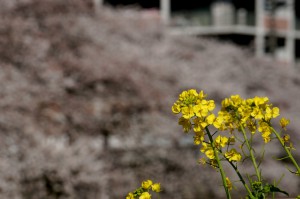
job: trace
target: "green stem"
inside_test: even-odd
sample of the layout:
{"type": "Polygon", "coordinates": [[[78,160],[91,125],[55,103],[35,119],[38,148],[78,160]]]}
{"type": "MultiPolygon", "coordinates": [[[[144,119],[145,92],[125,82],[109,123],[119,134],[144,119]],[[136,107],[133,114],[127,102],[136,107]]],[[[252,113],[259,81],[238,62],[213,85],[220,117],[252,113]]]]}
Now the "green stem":
{"type": "Polygon", "coordinates": [[[261,174],[258,168],[255,157],[253,151],[253,150],[250,144],[244,128],[241,124],[240,126],[244,137],[245,142],[250,154],[251,160],[255,169],[256,175],[259,182],[263,181],[261,179],[261,174]]]}
{"type": "Polygon", "coordinates": [[[227,199],[231,199],[231,197],[226,181],[226,176],[224,170],[220,161],[219,154],[219,153],[216,147],[215,146],[214,141],[210,132],[208,128],[207,127],[205,128],[210,141],[212,147],[214,152],[215,158],[217,162],[218,168],[219,166],[219,171],[220,171],[223,184],[224,188],[226,193],[227,199]]]}
{"type": "Polygon", "coordinates": [[[288,155],[288,156],[296,168],[297,169],[297,173],[300,174],[300,168],[296,161],[292,155],[291,151],[290,150],[286,145],[285,147],[285,144],[278,132],[272,127],[271,128],[272,130],[276,136],[279,141],[281,145],[285,150],[288,155]]]}
{"type": "Polygon", "coordinates": [[[236,165],[234,165],[231,161],[227,160],[233,168],[237,174],[243,185],[247,191],[250,197],[250,198],[254,197],[252,194],[251,190],[249,188],[244,179],[240,173],[236,165]]]}
{"type": "MultiPolygon", "coordinates": [[[[256,174],[257,178],[258,181],[260,182],[262,182],[261,176],[261,174],[258,168],[254,154],[252,147],[249,142],[248,138],[246,134],[246,132],[243,126],[241,125],[240,125],[244,138],[245,142],[250,154],[251,160],[255,169],[256,174]]],[[[263,198],[265,198],[265,196],[266,195],[262,194],[263,198]]],[[[261,190],[263,187],[262,183],[261,183],[261,190]]]]}

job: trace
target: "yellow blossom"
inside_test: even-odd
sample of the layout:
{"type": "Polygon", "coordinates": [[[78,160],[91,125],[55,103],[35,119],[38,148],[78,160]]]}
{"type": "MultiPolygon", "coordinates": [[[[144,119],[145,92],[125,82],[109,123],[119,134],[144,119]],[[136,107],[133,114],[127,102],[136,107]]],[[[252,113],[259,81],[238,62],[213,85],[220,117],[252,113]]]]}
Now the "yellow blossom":
{"type": "Polygon", "coordinates": [[[258,131],[262,133],[262,137],[263,137],[265,143],[267,143],[271,140],[270,137],[272,131],[268,123],[264,122],[260,122],[258,129],[258,131]]]}
{"type": "Polygon", "coordinates": [[[198,97],[201,101],[203,99],[208,95],[204,94],[203,90],[201,90],[198,95],[198,97]]]}
{"type": "Polygon", "coordinates": [[[126,199],[134,199],[134,194],[132,192],[128,193],[128,195],[126,197],[126,199]]]}
{"type": "Polygon", "coordinates": [[[202,143],[202,148],[199,150],[203,153],[211,146],[205,142],[202,143]]]}
{"type": "Polygon", "coordinates": [[[213,149],[211,149],[213,148],[209,149],[205,151],[205,155],[210,159],[214,159],[215,157],[215,155],[213,149]]]}
{"type": "Polygon", "coordinates": [[[215,144],[217,148],[225,147],[228,141],[228,138],[224,136],[220,136],[220,134],[215,140],[215,144]]]}
{"type": "Polygon", "coordinates": [[[197,145],[201,144],[204,140],[204,132],[202,131],[198,132],[195,132],[194,140],[194,144],[197,145]]]}
{"type": "Polygon", "coordinates": [[[194,112],[197,117],[203,117],[207,116],[209,111],[207,105],[205,103],[207,102],[203,102],[204,100],[199,104],[194,106],[193,109],[194,112]]]}
{"type": "Polygon", "coordinates": [[[245,100],[246,105],[251,106],[254,102],[253,98],[249,98],[245,100]]]}
{"type": "Polygon", "coordinates": [[[227,176],[226,178],[226,182],[228,190],[232,190],[232,184],[229,178],[227,176]]]}
{"type": "Polygon", "coordinates": [[[193,105],[197,102],[198,96],[198,95],[195,89],[191,89],[187,91],[183,91],[179,96],[179,102],[183,103],[182,104],[182,106],[186,106],[193,105]]]}
{"type": "Polygon", "coordinates": [[[250,117],[252,112],[252,108],[247,105],[244,104],[240,106],[240,108],[239,106],[237,110],[239,114],[242,118],[242,120],[245,120],[242,122],[246,122],[246,120],[250,117]]]}
{"type": "Polygon", "coordinates": [[[280,119],[280,125],[282,128],[286,130],[286,126],[288,126],[290,122],[291,121],[287,119],[283,117],[283,118],[280,119]]]}
{"type": "Polygon", "coordinates": [[[227,107],[231,105],[230,103],[231,101],[227,98],[226,98],[221,102],[222,106],[223,107],[227,107]]]}
{"type": "Polygon", "coordinates": [[[246,124],[251,133],[254,134],[255,133],[257,129],[257,125],[256,124],[254,119],[254,121],[252,120],[247,120],[247,124],[246,124]]]}
{"type": "Polygon", "coordinates": [[[182,117],[180,118],[179,119],[178,124],[182,126],[184,130],[185,133],[186,131],[186,133],[190,131],[192,127],[192,125],[190,121],[191,120],[186,119],[182,117]]]}
{"type": "Polygon", "coordinates": [[[147,189],[149,189],[152,185],[154,183],[150,180],[145,180],[147,181],[143,181],[142,184],[142,188],[147,189]]]}
{"type": "Polygon", "coordinates": [[[256,106],[259,106],[264,104],[268,102],[270,100],[266,97],[257,97],[257,96],[253,98],[253,101],[256,106]]]}
{"type": "Polygon", "coordinates": [[[287,134],[283,136],[282,139],[284,142],[288,143],[290,140],[290,136],[287,134]]]}
{"type": "Polygon", "coordinates": [[[242,157],[240,153],[238,153],[235,149],[231,149],[231,150],[225,153],[225,157],[230,161],[240,161],[242,157]]]}
{"type": "Polygon", "coordinates": [[[194,109],[192,105],[190,105],[185,107],[184,107],[181,109],[182,115],[185,119],[189,119],[193,117],[195,115],[194,113],[194,109]]]}
{"type": "Polygon", "coordinates": [[[209,144],[203,142],[202,144],[202,148],[199,150],[206,155],[209,159],[214,159],[215,157],[214,152],[212,148],[209,144]]]}
{"type": "Polygon", "coordinates": [[[222,125],[224,120],[222,116],[218,115],[220,116],[216,117],[213,123],[214,127],[220,130],[224,130],[222,129],[223,125],[222,125]]]}
{"type": "Polygon", "coordinates": [[[213,111],[215,107],[215,105],[214,100],[209,100],[207,103],[207,108],[209,111],[213,111]]]}
{"type": "Polygon", "coordinates": [[[216,118],[214,114],[212,114],[206,117],[207,124],[208,123],[209,124],[213,124],[216,118]]]}
{"type": "Polygon", "coordinates": [[[175,103],[174,104],[172,107],[172,112],[176,114],[180,113],[181,112],[181,108],[179,104],[175,103]]]}
{"type": "Polygon", "coordinates": [[[272,108],[272,109],[269,107],[266,108],[265,119],[267,120],[271,120],[269,119],[275,118],[280,115],[279,112],[279,108],[277,107],[272,108]]]}
{"type": "Polygon", "coordinates": [[[256,119],[262,119],[264,116],[260,108],[256,107],[257,108],[254,108],[251,114],[251,116],[255,118],[256,119]]]}
{"type": "Polygon", "coordinates": [[[241,99],[240,95],[232,95],[230,99],[231,99],[231,104],[236,107],[242,103],[242,99],[241,99]]]}
{"type": "Polygon", "coordinates": [[[157,193],[161,191],[161,188],[160,183],[156,183],[152,185],[152,191],[157,192],[157,193]]]}
{"type": "Polygon", "coordinates": [[[194,128],[193,128],[195,132],[199,132],[204,130],[207,125],[208,127],[208,123],[207,122],[203,120],[204,119],[199,117],[197,118],[196,118],[192,121],[194,121],[194,128]]]}
{"type": "Polygon", "coordinates": [[[271,134],[270,132],[266,132],[262,134],[262,137],[265,143],[267,143],[271,141],[270,133],[271,134]]]}
{"type": "Polygon", "coordinates": [[[143,192],[139,198],[140,199],[151,199],[151,196],[149,192],[143,192]]]}

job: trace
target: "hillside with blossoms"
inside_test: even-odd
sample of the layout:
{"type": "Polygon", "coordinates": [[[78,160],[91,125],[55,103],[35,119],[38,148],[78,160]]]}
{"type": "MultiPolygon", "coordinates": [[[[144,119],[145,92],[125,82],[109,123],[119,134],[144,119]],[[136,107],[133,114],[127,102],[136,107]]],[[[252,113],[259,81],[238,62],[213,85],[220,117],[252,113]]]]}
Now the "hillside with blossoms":
{"type": "MultiPolygon", "coordinates": [[[[0,198],[49,199],[96,199],[116,199],[123,198],[143,180],[150,179],[161,183],[163,190],[159,198],[187,199],[224,197],[219,176],[210,166],[203,167],[197,163],[200,156],[199,147],[194,145],[192,134],[184,134],[177,122],[178,118],[172,113],[171,108],[181,92],[191,88],[201,90],[208,94],[207,98],[215,100],[217,111],[223,98],[238,94],[244,98],[259,96],[268,96],[272,105],[280,107],[280,115],[292,120],[287,130],[296,148],[295,157],[300,162],[299,130],[300,110],[300,74],[297,68],[290,68],[269,58],[255,58],[249,49],[243,49],[230,43],[217,41],[212,39],[169,35],[167,29],[159,21],[155,12],[131,8],[114,9],[105,7],[95,12],[93,1],[69,0],[22,0],[18,1],[2,0],[0,12],[0,106],[0,198]]],[[[270,157],[262,166],[267,181],[278,180],[281,176],[277,174],[285,173],[281,183],[294,197],[300,185],[300,181],[288,172],[284,165],[292,166],[287,162],[276,161],[272,157],[283,157],[283,151],[273,142],[266,147],[266,156],[270,157]]],[[[245,193],[234,190],[236,198],[245,193]]],[[[233,172],[229,173],[233,181],[237,179],[233,172]]],[[[251,168],[245,167],[246,172],[252,173],[251,168]]],[[[258,139],[257,145],[264,144],[258,139]]],[[[236,182],[237,189],[240,183],[236,182]]]]}

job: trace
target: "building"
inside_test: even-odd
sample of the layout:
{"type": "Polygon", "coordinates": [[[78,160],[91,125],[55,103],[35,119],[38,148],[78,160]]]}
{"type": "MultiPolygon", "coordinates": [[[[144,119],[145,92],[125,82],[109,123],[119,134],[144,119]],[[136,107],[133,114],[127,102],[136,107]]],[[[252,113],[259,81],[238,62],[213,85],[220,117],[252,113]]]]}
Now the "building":
{"type": "Polygon", "coordinates": [[[229,39],[238,44],[247,46],[251,46],[254,52],[258,56],[268,55],[273,56],[278,60],[288,65],[294,65],[300,58],[300,2],[293,0],[249,0],[245,1],[237,0],[203,0],[199,1],[191,0],[180,1],[168,0],[101,0],[101,2],[113,5],[121,5],[137,4],[145,8],[155,8],[159,9],[162,22],[169,27],[170,34],[185,35],[195,35],[212,36],[229,39]]]}

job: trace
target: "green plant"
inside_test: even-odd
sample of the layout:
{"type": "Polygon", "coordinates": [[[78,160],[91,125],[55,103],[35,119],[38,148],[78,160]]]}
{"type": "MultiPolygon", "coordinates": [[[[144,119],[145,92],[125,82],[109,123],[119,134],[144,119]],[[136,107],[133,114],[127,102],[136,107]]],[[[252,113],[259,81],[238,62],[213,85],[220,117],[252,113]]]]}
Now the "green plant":
{"type": "MultiPolygon", "coordinates": [[[[214,112],[216,106],[214,100],[207,99],[207,95],[202,91],[198,92],[194,89],[190,89],[182,92],[172,107],[172,113],[180,115],[178,124],[182,126],[185,133],[193,132],[194,144],[201,146],[200,150],[204,156],[198,160],[200,164],[211,166],[220,173],[223,185],[227,198],[230,199],[233,186],[224,169],[224,163],[229,164],[236,173],[246,192],[246,199],[263,199],[270,195],[274,196],[275,193],[279,193],[289,195],[286,191],[280,189],[278,185],[281,179],[273,184],[266,182],[262,175],[261,163],[264,158],[265,151],[264,150],[258,155],[259,150],[254,149],[253,142],[259,134],[261,138],[266,145],[272,141],[278,141],[280,145],[285,151],[287,156],[277,160],[290,159],[294,166],[294,170],[289,169],[289,171],[298,176],[300,175],[300,168],[293,156],[292,151],[295,150],[288,134],[284,133],[290,121],[282,117],[279,122],[281,129],[280,131],[276,131],[271,122],[281,114],[279,108],[272,105],[267,97],[257,97],[246,99],[241,98],[239,95],[233,95],[223,100],[221,104],[221,108],[216,115],[214,112]],[[242,175],[241,166],[246,159],[250,159],[255,174],[242,175]]],[[[150,199],[152,195],[148,194],[149,186],[144,187],[142,183],[142,187],[138,188],[135,192],[129,194],[126,199],[150,199]]]]}
{"type": "Polygon", "coordinates": [[[172,113],[182,115],[179,119],[178,124],[182,126],[185,133],[194,132],[194,143],[201,146],[200,150],[205,156],[199,160],[200,163],[210,165],[220,172],[223,184],[227,198],[231,198],[231,193],[232,185],[223,168],[223,164],[226,162],[233,168],[247,192],[247,198],[256,199],[264,198],[268,195],[277,192],[288,195],[288,193],[278,188],[276,183],[273,185],[269,184],[263,179],[260,164],[265,153],[263,152],[259,162],[255,151],[253,147],[253,139],[256,139],[256,135],[260,134],[265,144],[277,139],[287,154],[286,158],[290,159],[296,169],[292,172],[298,176],[300,173],[300,167],[292,155],[293,145],[288,134],[283,134],[290,121],[284,118],[280,119],[281,132],[275,130],[272,123],[280,114],[279,108],[272,105],[267,97],[257,97],[246,99],[241,98],[239,95],[234,95],[229,98],[225,98],[221,104],[221,109],[216,116],[213,112],[215,108],[215,101],[206,99],[207,95],[202,91],[198,93],[194,88],[181,93],[178,99],[172,107],[172,113]],[[247,179],[241,174],[240,167],[245,159],[250,159],[256,175],[248,175],[247,179]]]}

